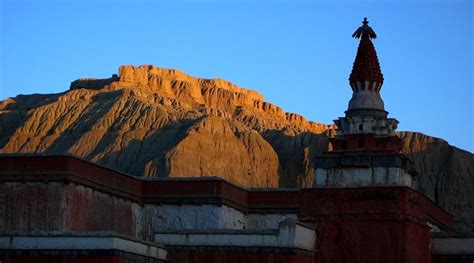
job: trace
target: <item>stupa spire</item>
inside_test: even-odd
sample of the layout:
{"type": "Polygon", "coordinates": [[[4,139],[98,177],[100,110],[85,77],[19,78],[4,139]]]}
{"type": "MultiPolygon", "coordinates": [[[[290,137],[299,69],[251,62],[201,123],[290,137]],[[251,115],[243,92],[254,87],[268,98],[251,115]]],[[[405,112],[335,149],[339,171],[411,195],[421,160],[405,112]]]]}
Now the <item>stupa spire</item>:
{"type": "Polygon", "coordinates": [[[364,18],[363,25],[354,32],[353,37],[361,40],[357,52],[349,80],[353,93],[344,117],[340,117],[334,121],[337,127],[335,136],[329,139],[331,147],[328,152],[316,157],[315,164],[316,165],[314,187],[330,187],[351,188],[355,187],[402,186],[415,187],[416,173],[412,168],[412,163],[401,153],[402,147],[401,141],[395,133],[398,123],[395,118],[388,118],[388,113],[384,108],[384,103],[379,92],[383,82],[383,78],[375,49],[371,39],[377,38],[374,30],[368,26],[367,18],[364,18]]]}
{"type": "Polygon", "coordinates": [[[353,98],[349,106],[349,110],[354,109],[369,109],[384,110],[383,103],[379,95],[380,90],[384,80],[383,76],[375,49],[371,39],[375,39],[376,35],[373,29],[369,26],[367,18],[364,18],[363,25],[354,32],[352,36],[360,40],[356,56],[349,79],[350,85],[354,93],[353,98]]]}

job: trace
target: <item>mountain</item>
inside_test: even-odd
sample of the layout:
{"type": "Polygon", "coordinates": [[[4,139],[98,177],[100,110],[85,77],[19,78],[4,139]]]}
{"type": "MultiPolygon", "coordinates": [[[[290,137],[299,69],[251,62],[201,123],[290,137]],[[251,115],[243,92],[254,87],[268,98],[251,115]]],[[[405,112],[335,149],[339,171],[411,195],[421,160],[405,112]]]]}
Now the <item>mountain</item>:
{"type": "MultiPolygon", "coordinates": [[[[72,154],[114,169],[137,176],[181,177],[198,176],[217,176],[246,187],[311,187],[314,176],[314,156],[328,149],[328,137],[334,134],[334,126],[308,121],[299,114],[285,112],[277,106],[265,101],[258,92],[241,88],[225,80],[196,78],[174,69],[164,69],[148,65],[138,66],[121,66],[118,73],[107,79],[79,79],[71,83],[70,89],[64,93],[41,95],[20,95],[0,102],[0,153],[13,153],[72,154]]],[[[419,172],[419,189],[456,216],[456,226],[463,231],[474,231],[474,155],[450,145],[443,140],[412,132],[401,132],[400,136],[404,143],[404,151],[415,163],[419,172]]]]}

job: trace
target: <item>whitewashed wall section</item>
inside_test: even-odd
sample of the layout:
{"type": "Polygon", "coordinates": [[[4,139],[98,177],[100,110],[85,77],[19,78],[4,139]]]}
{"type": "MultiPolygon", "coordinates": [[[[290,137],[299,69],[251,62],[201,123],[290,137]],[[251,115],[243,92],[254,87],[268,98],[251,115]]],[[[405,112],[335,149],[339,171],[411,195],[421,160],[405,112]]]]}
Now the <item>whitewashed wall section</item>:
{"type": "Polygon", "coordinates": [[[206,204],[207,205],[145,205],[144,212],[151,216],[151,221],[154,231],[180,229],[180,230],[189,229],[204,229],[256,229],[278,229],[278,224],[287,219],[297,219],[297,214],[259,213],[252,213],[246,214],[233,208],[223,205],[222,206],[206,204]]]}

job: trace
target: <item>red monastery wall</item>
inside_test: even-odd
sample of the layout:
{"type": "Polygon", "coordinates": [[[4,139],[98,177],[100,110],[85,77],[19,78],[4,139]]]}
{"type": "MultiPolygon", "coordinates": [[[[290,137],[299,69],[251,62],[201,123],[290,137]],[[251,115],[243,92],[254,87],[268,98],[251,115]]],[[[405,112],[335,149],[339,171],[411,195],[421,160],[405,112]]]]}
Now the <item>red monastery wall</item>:
{"type": "Polygon", "coordinates": [[[4,183],[0,185],[0,190],[3,194],[2,202],[5,206],[7,214],[3,223],[0,227],[0,231],[46,231],[50,230],[73,231],[111,231],[135,237],[133,210],[134,203],[102,193],[91,188],[80,185],[57,182],[26,182],[24,183],[4,183]]]}
{"type": "MultiPolygon", "coordinates": [[[[190,248],[171,247],[168,256],[174,262],[236,262],[240,260],[253,262],[431,262],[429,221],[442,228],[449,229],[453,223],[452,216],[444,211],[423,195],[407,187],[348,188],[344,189],[260,190],[246,190],[217,178],[189,179],[137,179],[72,157],[58,156],[0,156],[0,232],[31,231],[110,231],[142,240],[153,240],[155,222],[153,216],[147,209],[158,209],[165,204],[180,207],[191,205],[196,209],[209,205],[218,208],[228,207],[236,214],[244,216],[253,215],[252,220],[259,216],[264,220],[272,216],[288,216],[292,214],[301,221],[315,228],[317,235],[314,252],[307,253],[273,250],[269,252],[261,249],[246,251],[223,247],[203,251],[190,248]]],[[[22,262],[22,257],[4,257],[2,262],[22,262]]],[[[116,262],[112,257],[109,262],[116,262]]]]}
{"type": "MultiPolygon", "coordinates": [[[[445,214],[443,210],[435,206],[422,195],[406,187],[379,187],[381,188],[335,189],[305,189],[301,191],[299,220],[316,225],[318,230],[317,248],[321,262],[431,262],[430,240],[431,236],[427,223],[434,216],[445,214]]],[[[453,223],[451,218],[441,216],[445,227],[450,227],[453,223]]]]}

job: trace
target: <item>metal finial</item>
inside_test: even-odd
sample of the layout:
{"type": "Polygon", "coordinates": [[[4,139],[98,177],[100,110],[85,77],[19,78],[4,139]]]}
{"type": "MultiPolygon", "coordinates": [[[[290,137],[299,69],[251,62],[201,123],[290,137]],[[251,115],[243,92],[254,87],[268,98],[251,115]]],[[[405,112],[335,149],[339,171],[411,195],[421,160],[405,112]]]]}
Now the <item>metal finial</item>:
{"type": "Polygon", "coordinates": [[[371,39],[375,39],[377,37],[376,34],[370,26],[368,26],[369,21],[368,23],[367,17],[364,17],[364,20],[362,21],[363,25],[356,30],[353,34],[352,37],[356,38],[357,39],[365,37],[367,37],[371,39]]]}

